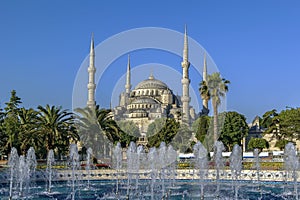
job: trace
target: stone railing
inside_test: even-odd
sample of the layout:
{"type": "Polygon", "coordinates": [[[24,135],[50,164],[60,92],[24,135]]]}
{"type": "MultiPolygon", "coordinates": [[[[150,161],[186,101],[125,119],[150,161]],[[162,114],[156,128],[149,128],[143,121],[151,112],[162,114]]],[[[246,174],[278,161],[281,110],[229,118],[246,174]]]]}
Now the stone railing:
{"type": "MultiPolygon", "coordinates": [[[[267,170],[257,172],[256,170],[243,170],[239,176],[238,175],[238,180],[257,181],[257,180],[264,181],[293,181],[293,177],[292,177],[291,173],[286,173],[285,171],[267,170]]],[[[110,169],[104,170],[90,170],[89,174],[86,170],[80,170],[76,171],[75,176],[83,180],[88,180],[86,179],[95,180],[100,180],[123,179],[127,179],[128,175],[126,170],[120,170],[118,171],[110,169]]],[[[182,169],[180,170],[176,170],[174,174],[165,174],[165,177],[168,177],[170,180],[173,176],[176,179],[199,179],[199,174],[198,170],[191,170],[182,169]]],[[[70,180],[72,176],[72,171],[68,170],[58,170],[55,179],[60,180],[70,180]]],[[[151,171],[147,170],[139,170],[139,173],[130,173],[134,176],[138,175],[140,179],[151,179],[151,171]]],[[[219,173],[220,180],[233,180],[232,174],[230,170],[220,170],[220,175],[219,173]]],[[[204,179],[211,180],[216,180],[217,174],[216,170],[210,170],[206,173],[204,179]]],[[[296,173],[298,178],[297,181],[300,182],[300,174],[298,170],[296,173]]]]}
{"type": "MultiPolygon", "coordinates": [[[[113,169],[100,169],[98,170],[90,170],[89,172],[85,170],[76,170],[73,175],[71,170],[53,170],[54,178],[53,176],[53,181],[68,180],[72,180],[72,174],[76,179],[85,180],[106,180],[127,179],[128,175],[127,170],[121,170],[117,171],[113,169]]],[[[259,171],[259,173],[255,170],[243,170],[239,176],[238,175],[238,180],[252,181],[255,182],[259,180],[262,181],[290,181],[288,182],[294,181],[291,173],[286,173],[285,171],[271,170],[267,170],[259,171]]],[[[179,169],[172,172],[166,170],[164,175],[165,179],[170,179],[195,180],[200,179],[198,170],[188,169],[179,169]]],[[[151,170],[139,170],[138,173],[131,173],[132,177],[136,178],[138,174],[138,179],[150,179],[152,174],[151,170]]],[[[233,180],[232,174],[230,170],[220,170],[219,176],[220,180],[233,180]]],[[[46,175],[44,171],[38,171],[35,172],[35,176],[30,179],[41,181],[46,181],[46,175]]],[[[216,180],[217,174],[216,170],[208,170],[204,177],[205,180],[216,180]]],[[[7,183],[10,179],[10,174],[6,172],[0,172],[0,183],[7,183]]],[[[298,170],[296,173],[297,181],[300,182],[300,173],[298,170]]],[[[158,170],[156,177],[162,177],[158,170]]]]}

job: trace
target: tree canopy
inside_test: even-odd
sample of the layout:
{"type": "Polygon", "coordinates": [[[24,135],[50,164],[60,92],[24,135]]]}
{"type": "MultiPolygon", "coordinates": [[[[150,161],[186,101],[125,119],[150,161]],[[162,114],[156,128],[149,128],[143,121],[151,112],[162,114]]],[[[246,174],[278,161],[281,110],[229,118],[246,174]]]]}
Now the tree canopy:
{"type": "Polygon", "coordinates": [[[288,141],[291,142],[295,142],[295,141],[300,139],[300,108],[291,108],[289,109],[283,110],[278,114],[276,110],[272,110],[267,112],[263,115],[263,124],[265,128],[264,133],[262,134],[267,134],[271,135],[271,139],[276,139],[278,144],[274,145],[280,148],[288,141]]]}
{"type": "Polygon", "coordinates": [[[258,149],[260,151],[261,151],[265,148],[269,148],[269,144],[265,139],[261,138],[251,138],[248,144],[248,149],[253,149],[251,150],[258,149]]]}
{"type": "MultiPolygon", "coordinates": [[[[165,142],[167,146],[170,143],[177,133],[180,126],[179,122],[172,118],[164,118],[165,122],[163,124],[161,120],[162,119],[157,119],[152,123],[157,124],[152,126],[157,127],[162,125],[164,126],[160,129],[157,130],[159,131],[155,133],[148,137],[148,146],[149,148],[154,147],[159,147],[161,142],[165,142]]],[[[151,123],[149,126],[150,127],[151,123]]]]}
{"type": "Polygon", "coordinates": [[[221,133],[219,139],[226,147],[227,151],[232,151],[234,145],[236,144],[241,145],[241,140],[242,142],[243,137],[247,136],[249,129],[248,125],[247,125],[245,116],[241,114],[234,111],[226,112],[226,114],[225,121],[221,129],[221,133]]]}
{"type": "Polygon", "coordinates": [[[210,99],[212,100],[213,114],[214,118],[214,125],[213,129],[214,137],[214,141],[217,141],[218,138],[220,133],[219,134],[218,125],[218,108],[221,103],[222,99],[225,95],[228,90],[228,85],[231,82],[221,77],[220,73],[217,72],[207,76],[207,82],[203,81],[200,85],[199,92],[200,90],[200,95],[207,100],[210,99]]]}
{"type": "Polygon", "coordinates": [[[34,147],[38,158],[45,158],[47,154],[47,150],[52,149],[60,153],[64,154],[68,149],[70,142],[76,142],[78,139],[76,129],[74,123],[73,113],[66,110],[63,110],[59,107],[46,105],[46,107],[38,106],[38,109],[20,107],[21,102],[22,104],[21,98],[18,97],[14,89],[11,93],[10,101],[4,104],[6,105],[3,112],[1,109],[0,118],[0,134],[1,138],[0,143],[0,153],[3,155],[8,155],[12,147],[16,148],[19,154],[24,154],[31,146],[34,147]]]}

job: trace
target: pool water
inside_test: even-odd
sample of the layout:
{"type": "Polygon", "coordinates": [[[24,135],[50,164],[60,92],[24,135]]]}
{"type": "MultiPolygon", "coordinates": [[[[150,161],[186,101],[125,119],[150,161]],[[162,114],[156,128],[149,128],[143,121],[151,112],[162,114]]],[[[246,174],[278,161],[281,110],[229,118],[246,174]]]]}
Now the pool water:
{"type": "MultiPolygon", "coordinates": [[[[230,181],[221,181],[217,183],[212,181],[205,181],[201,183],[197,180],[178,180],[174,181],[170,180],[162,180],[156,179],[155,181],[147,180],[132,180],[129,183],[128,180],[118,180],[118,192],[117,190],[117,180],[104,180],[90,181],[90,187],[87,189],[88,183],[87,181],[77,181],[75,185],[75,194],[74,199],[94,200],[101,199],[160,199],[172,199],[176,200],[189,199],[201,199],[201,184],[203,187],[204,199],[210,200],[217,199],[241,199],[254,200],[259,199],[266,200],[297,199],[294,193],[295,189],[295,185],[290,183],[278,182],[261,182],[260,184],[248,181],[240,181],[237,183],[230,181]]],[[[46,182],[38,182],[30,183],[30,188],[24,191],[23,197],[19,196],[18,192],[14,192],[13,199],[31,199],[35,200],[62,199],[72,199],[72,185],[70,181],[57,181],[52,183],[51,193],[46,193],[46,182]]],[[[0,199],[8,199],[9,195],[9,184],[2,184],[0,191],[0,199]]]]}

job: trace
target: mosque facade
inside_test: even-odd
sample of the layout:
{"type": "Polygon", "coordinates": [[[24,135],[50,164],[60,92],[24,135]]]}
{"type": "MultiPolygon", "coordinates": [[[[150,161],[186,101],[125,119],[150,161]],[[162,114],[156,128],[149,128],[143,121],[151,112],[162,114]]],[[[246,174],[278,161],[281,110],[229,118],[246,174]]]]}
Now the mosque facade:
{"type": "MultiPolygon", "coordinates": [[[[188,59],[188,41],[187,32],[185,28],[183,51],[183,58],[181,63],[182,69],[182,77],[181,81],[182,87],[182,96],[175,95],[172,90],[162,81],[155,78],[153,74],[150,74],[150,76],[132,88],[131,81],[131,74],[130,57],[128,56],[125,90],[119,95],[119,105],[112,109],[113,118],[117,121],[122,120],[133,121],[139,128],[141,133],[146,133],[147,131],[148,125],[158,118],[173,118],[182,123],[189,125],[197,118],[194,108],[190,104],[191,97],[190,99],[189,89],[190,85],[189,72],[190,63],[188,59]]],[[[95,107],[95,93],[96,85],[94,82],[95,73],[96,69],[94,63],[94,59],[95,55],[93,38],[92,37],[90,52],[90,63],[88,69],[89,76],[88,87],[88,96],[87,107],[95,107]]],[[[206,62],[203,70],[206,72],[206,62]]]]}

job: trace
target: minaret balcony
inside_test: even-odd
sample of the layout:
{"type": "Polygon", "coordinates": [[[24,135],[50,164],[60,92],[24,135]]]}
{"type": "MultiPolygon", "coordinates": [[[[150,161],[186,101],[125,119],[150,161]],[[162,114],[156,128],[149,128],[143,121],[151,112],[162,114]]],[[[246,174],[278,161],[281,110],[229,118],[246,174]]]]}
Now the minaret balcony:
{"type": "Polygon", "coordinates": [[[190,84],[190,79],[186,78],[183,78],[181,81],[181,83],[185,85],[190,84]]]}
{"type": "Polygon", "coordinates": [[[96,84],[92,83],[88,83],[88,89],[95,89],[96,88],[96,84]]]}

